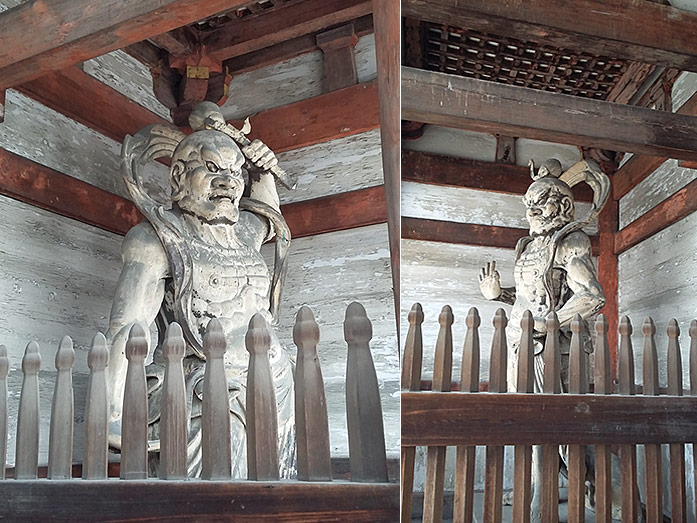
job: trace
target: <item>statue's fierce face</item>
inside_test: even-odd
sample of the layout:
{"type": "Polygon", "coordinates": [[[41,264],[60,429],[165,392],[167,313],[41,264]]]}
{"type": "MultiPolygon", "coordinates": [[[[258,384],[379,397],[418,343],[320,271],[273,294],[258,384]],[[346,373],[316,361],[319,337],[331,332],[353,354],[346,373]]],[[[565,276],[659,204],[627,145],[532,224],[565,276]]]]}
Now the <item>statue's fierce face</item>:
{"type": "Polygon", "coordinates": [[[192,214],[209,223],[220,223],[235,224],[239,217],[239,202],[244,190],[245,182],[243,167],[245,160],[239,148],[231,138],[217,131],[199,131],[185,138],[176,149],[172,158],[171,178],[172,184],[172,200],[185,212],[192,214]]]}
{"type": "Polygon", "coordinates": [[[574,205],[572,193],[568,186],[555,178],[544,177],[539,179],[531,184],[523,198],[523,202],[526,206],[526,215],[529,225],[529,231],[532,236],[548,234],[559,229],[573,220],[574,214],[574,205]]]}

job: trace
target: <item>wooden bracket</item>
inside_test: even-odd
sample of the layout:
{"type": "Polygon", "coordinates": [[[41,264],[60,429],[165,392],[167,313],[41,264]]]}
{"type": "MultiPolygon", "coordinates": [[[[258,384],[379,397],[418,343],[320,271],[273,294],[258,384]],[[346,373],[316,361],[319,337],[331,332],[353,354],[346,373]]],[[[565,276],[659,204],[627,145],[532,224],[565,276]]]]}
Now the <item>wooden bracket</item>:
{"type": "Polygon", "coordinates": [[[516,151],[515,146],[516,138],[496,134],[496,162],[508,164],[516,164],[516,151]]]}
{"type": "Polygon", "coordinates": [[[685,160],[683,161],[679,161],[678,164],[680,167],[692,169],[697,169],[697,161],[691,161],[685,160]]]}
{"type": "Polygon", "coordinates": [[[354,49],[358,39],[353,24],[348,24],[338,28],[330,30],[316,36],[317,45],[322,51],[324,55],[323,82],[325,93],[357,84],[358,80],[354,49]]]}

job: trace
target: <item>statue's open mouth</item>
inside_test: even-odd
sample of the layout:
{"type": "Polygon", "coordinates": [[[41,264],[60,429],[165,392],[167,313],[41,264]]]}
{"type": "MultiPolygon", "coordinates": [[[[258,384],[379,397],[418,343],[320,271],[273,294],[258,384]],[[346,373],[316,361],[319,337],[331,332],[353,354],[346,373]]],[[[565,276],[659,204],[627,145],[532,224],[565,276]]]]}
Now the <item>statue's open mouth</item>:
{"type": "Polygon", "coordinates": [[[228,193],[224,194],[214,194],[209,197],[209,201],[214,201],[227,200],[231,203],[234,203],[235,199],[235,195],[227,194],[228,193]]]}

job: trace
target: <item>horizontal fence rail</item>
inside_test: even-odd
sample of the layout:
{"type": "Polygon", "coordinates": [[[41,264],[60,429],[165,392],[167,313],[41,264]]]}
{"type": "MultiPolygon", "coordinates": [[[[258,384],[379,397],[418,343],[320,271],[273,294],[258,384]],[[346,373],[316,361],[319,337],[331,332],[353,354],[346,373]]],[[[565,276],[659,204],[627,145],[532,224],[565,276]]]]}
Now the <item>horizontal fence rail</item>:
{"type": "MultiPolygon", "coordinates": [[[[251,318],[245,344],[250,356],[246,401],[248,482],[231,481],[230,413],[224,359],[227,342],[219,320],[210,321],[202,344],[207,360],[203,384],[202,439],[202,480],[186,479],[188,419],[182,360],[186,349],[181,327],[173,322],[167,329],[162,349],[165,362],[164,392],[162,396],[160,443],[160,481],[144,482],[148,477],[148,400],[144,366],[148,350],[147,331],[137,323],[132,326],[126,346],[128,365],[125,383],[121,443],[120,480],[108,480],[108,401],[105,371],[108,365],[108,347],[103,334],[95,335],[88,357],[89,376],[85,425],[84,462],[80,468],[85,482],[70,480],[76,468],[72,463],[74,403],[71,378],[75,355],[69,336],[62,339],[55,361],[57,373],[51,417],[47,482],[37,482],[39,442],[39,402],[38,375],[42,361],[37,343],[29,342],[22,363],[24,378],[20,399],[14,481],[3,482],[5,495],[0,503],[0,518],[41,520],[56,517],[55,506],[61,505],[59,518],[93,520],[187,516],[219,518],[228,515],[248,520],[298,518],[308,521],[348,518],[354,521],[395,521],[399,510],[398,486],[388,481],[381,406],[377,379],[369,347],[373,329],[364,308],[355,302],[346,309],[345,336],[348,348],[347,400],[350,482],[332,480],[326,398],[318,354],[319,328],[310,309],[304,306],[297,315],[293,338],[298,348],[298,365],[294,376],[296,397],[298,481],[279,481],[278,431],[275,392],[269,360],[271,338],[265,319],[259,313],[251,318]],[[60,501],[81,496],[81,502],[66,505],[60,501]]],[[[7,378],[9,367],[6,348],[0,344],[0,467],[5,473],[8,418],[7,411],[7,378]]]]}
{"type": "Polygon", "coordinates": [[[517,349],[515,382],[506,384],[506,358],[509,353],[504,330],[508,320],[502,308],[493,316],[494,333],[491,347],[488,392],[481,392],[479,328],[482,320],[474,307],[467,313],[460,380],[451,382],[453,341],[451,331],[454,320],[452,310],[446,305],[439,316],[440,329],[435,347],[433,377],[429,392],[420,390],[423,354],[422,325],[425,316],[420,303],[412,306],[405,346],[402,379],[402,523],[411,522],[416,446],[427,447],[422,521],[435,522],[443,520],[445,448],[456,447],[452,521],[474,522],[475,447],[486,446],[483,503],[483,522],[502,522],[503,446],[513,446],[513,522],[557,522],[559,517],[559,474],[562,461],[568,477],[568,517],[571,522],[585,522],[587,485],[593,484],[596,522],[612,522],[613,507],[622,512],[622,521],[638,521],[643,512],[647,521],[664,521],[663,472],[669,473],[671,521],[688,521],[697,507],[687,507],[685,460],[685,445],[697,444],[697,320],[690,325],[690,390],[684,395],[678,322],[668,322],[667,389],[659,389],[659,361],[656,346],[656,329],[651,317],[642,324],[643,344],[642,357],[643,385],[637,394],[631,324],[626,316],[619,324],[619,382],[612,388],[606,319],[600,314],[594,324],[595,333],[594,368],[588,373],[588,355],[584,349],[583,320],[577,315],[570,323],[571,338],[568,350],[568,367],[562,364],[558,320],[554,312],[546,319],[546,336],[541,354],[534,355],[532,314],[526,312],[521,321],[522,335],[517,349]],[[613,484],[611,466],[613,452],[618,455],[621,480],[613,484]],[[637,445],[645,446],[645,470],[637,470],[637,445]],[[662,468],[662,445],[667,445],[670,467],[665,472],[662,468]],[[638,481],[643,481],[645,495],[639,500],[638,481]]]}

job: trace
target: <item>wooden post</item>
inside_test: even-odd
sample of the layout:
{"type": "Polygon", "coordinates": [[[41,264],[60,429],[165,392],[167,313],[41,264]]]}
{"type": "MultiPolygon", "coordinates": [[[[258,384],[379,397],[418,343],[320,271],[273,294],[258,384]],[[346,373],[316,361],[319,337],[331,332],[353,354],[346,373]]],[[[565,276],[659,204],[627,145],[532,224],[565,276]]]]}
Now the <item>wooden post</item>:
{"type": "Polygon", "coordinates": [[[353,24],[349,24],[318,34],[316,38],[317,45],[322,51],[324,56],[323,71],[323,92],[329,92],[357,84],[358,80],[354,48],[358,40],[353,24]]]}
{"type": "MultiPolygon", "coordinates": [[[[569,445],[568,450],[569,467],[568,471],[569,489],[569,523],[585,523],[585,486],[586,466],[585,462],[586,450],[585,445],[569,445]]],[[[572,337],[570,346],[569,363],[569,394],[585,394],[588,389],[587,379],[586,356],[581,337],[581,333],[583,326],[583,320],[579,313],[573,317],[571,324],[572,337]]]]}
{"type": "Polygon", "coordinates": [[[7,399],[8,395],[7,378],[9,371],[9,360],[7,356],[7,350],[4,345],[0,345],[0,479],[5,479],[5,472],[7,457],[7,450],[8,428],[9,421],[7,399]]]}
{"type": "Polygon", "coordinates": [[[85,411],[85,454],[82,473],[83,479],[107,479],[108,448],[108,420],[109,406],[105,370],[108,362],[109,354],[106,339],[103,334],[97,333],[94,337],[88,354],[87,363],[90,370],[85,411]]]}
{"type": "MultiPolygon", "coordinates": [[[[611,448],[607,445],[595,445],[595,481],[596,517],[597,523],[612,523],[612,486],[611,463],[611,448]]],[[[612,376],[610,361],[610,351],[608,345],[608,323],[604,314],[599,314],[595,322],[596,340],[594,367],[594,394],[611,394],[612,376]]]]}
{"type": "MultiPolygon", "coordinates": [[[[424,320],[424,316],[421,304],[415,302],[408,316],[409,327],[405,344],[402,368],[401,390],[418,391],[420,387],[422,368],[422,351],[423,347],[421,326],[424,320]]],[[[415,457],[416,446],[401,446],[401,478],[400,485],[401,507],[401,523],[411,523],[412,519],[413,489],[415,457]]]]}
{"type": "Polygon", "coordinates": [[[383,420],[377,379],[368,341],[372,338],[372,326],[362,305],[354,301],[347,307],[344,324],[344,337],[348,347],[346,382],[346,401],[351,481],[370,482],[388,482],[387,472],[383,420]]]}
{"type": "MultiPolygon", "coordinates": [[[[687,521],[686,507],[685,464],[685,446],[681,443],[671,443],[669,447],[670,459],[670,483],[671,517],[673,521],[687,521]]],[[[668,324],[667,333],[669,338],[667,358],[668,394],[675,396],[683,396],[682,362],[679,341],[680,330],[676,319],[671,319],[668,324]]]]}
{"type": "MultiPolygon", "coordinates": [[[[692,320],[689,331],[690,341],[689,369],[690,379],[690,394],[693,396],[697,396],[697,320],[692,320]]],[[[693,480],[697,485],[697,437],[694,438],[692,443],[693,451],[693,467],[694,475],[693,480]]],[[[697,514],[697,495],[695,495],[695,511],[697,514]]]]}
{"type": "MultiPolygon", "coordinates": [[[[513,523],[530,523],[532,455],[532,446],[516,445],[514,449],[514,478],[513,523]]],[[[518,360],[517,393],[534,393],[534,345],[533,340],[534,320],[531,311],[525,311],[521,323],[522,332],[520,344],[518,350],[518,360]]]]}
{"type": "Polygon", "coordinates": [[[298,479],[302,481],[330,481],[332,476],[327,409],[323,378],[317,348],[320,337],[319,327],[311,310],[303,305],[298,312],[293,332],[293,338],[298,349],[296,367],[294,376],[295,390],[295,408],[298,469],[298,479]]]}
{"type": "MultiPolygon", "coordinates": [[[[458,446],[457,450],[453,515],[453,520],[465,523],[471,523],[473,519],[474,478],[476,457],[476,446],[458,446]]],[[[470,308],[465,321],[467,329],[463,350],[460,389],[463,392],[475,393],[479,392],[480,352],[480,342],[478,329],[481,323],[477,308],[470,308]]]]}
{"type": "MultiPolygon", "coordinates": [[[[559,447],[555,445],[543,445],[541,449],[542,459],[542,486],[541,490],[542,512],[542,520],[551,523],[557,523],[559,499],[558,495],[559,459],[559,447]]],[[[559,323],[556,313],[552,311],[546,321],[547,332],[544,350],[544,364],[543,393],[550,394],[561,394],[561,358],[559,342],[559,323]]]]}
{"type": "Polygon", "coordinates": [[[27,345],[22,362],[22,370],[24,374],[18,415],[17,440],[15,463],[15,479],[36,479],[37,475],[39,439],[39,398],[38,375],[41,365],[41,358],[38,344],[32,341],[27,345]]]}
{"type": "MultiPolygon", "coordinates": [[[[227,381],[225,373],[224,358],[227,346],[227,342],[220,321],[215,318],[209,321],[203,341],[203,347],[206,360],[203,388],[202,422],[202,478],[209,480],[222,480],[231,478],[231,428],[227,381]]],[[[249,422],[249,414],[247,410],[247,421],[249,422]]],[[[249,433],[249,423],[246,427],[249,433]]]]}
{"type": "Polygon", "coordinates": [[[130,329],[125,351],[128,362],[123,403],[121,462],[120,477],[125,480],[146,479],[147,475],[148,411],[146,381],[144,363],[148,350],[148,340],[146,336],[146,332],[140,324],[136,323],[130,329]]]}
{"type": "MultiPolygon", "coordinates": [[[[428,446],[426,461],[426,476],[424,490],[424,496],[423,519],[424,523],[439,523],[442,519],[444,479],[446,450],[446,446],[428,446]]],[[[432,391],[447,392],[451,390],[452,356],[452,326],[454,319],[451,307],[447,305],[442,308],[439,318],[440,327],[437,339],[435,350],[432,391]]]]}
{"type": "MultiPolygon", "coordinates": [[[[639,512],[638,497],[636,445],[620,445],[620,453],[622,485],[621,489],[622,505],[622,513],[627,521],[637,521],[639,512]]],[[[635,370],[633,349],[631,339],[633,330],[629,318],[625,316],[620,321],[619,331],[620,337],[619,353],[618,355],[619,393],[623,395],[635,395],[635,370]]]]}
{"type": "Polygon", "coordinates": [[[187,445],[188,439],[187,426],[188,422],[186,393],[183,366],[182,362],[187,347],[179,323],[173,322],[167,328],[162,349],[166,365],[164,379],[160,426],[160,465],[159,474],[162,479],[185,479],[187,475],[187,445]]]}
{"type": "MultiPolygon", "coordinates": [[[[504,456],[504,446],[486,446],[486,462],[484,504],[484,521],[500,523],[502,515],[503,472],[504,456]]],[[[496,311],[493,323],[495,329],[491,348],[489,380],[489,392],[496,393],[507,393],[507,347],[505,329],[507,322],[505,311],[501,308],[496,311]]]]}
{"type": "MultiPolygon", "coordinates": [[[[647,521],[661,521],[663,517],[662,486],[662,457],[660,444],[645,444],[646,509],[647,521]]],[[[643,357],[643,396],[659,395],[658,358],[655,341],[656,328],[652,319],[648,316],[643,323],[642,332],[644,336],[643,357]]]]}
{"type": "Polygon", "coordinates": [[[73,430],[74,408],[74,400],[72,380],[72,370],[75,360],[75,353],[72,340],[66,335],[60,343],[55,359],[57,374],[53,398],[51,417],[49,443],[49,457],[47,475],[48,479],[70,479],[72,470],[73,430]]]}
{"type": "Polygon", "coordinates": [[[618,201],[610,198],[598,217],[599,247],[599,254],[597,259],[598,269],[598,280],[603,290],[606,300],[605,304],[601,311],[604,315],[608,324],[607,336],[608,336],[611,377],[617,378],[618,310],[618,258],[614,251],[615,237],[618,231],[619,216],[618,201]]]}

